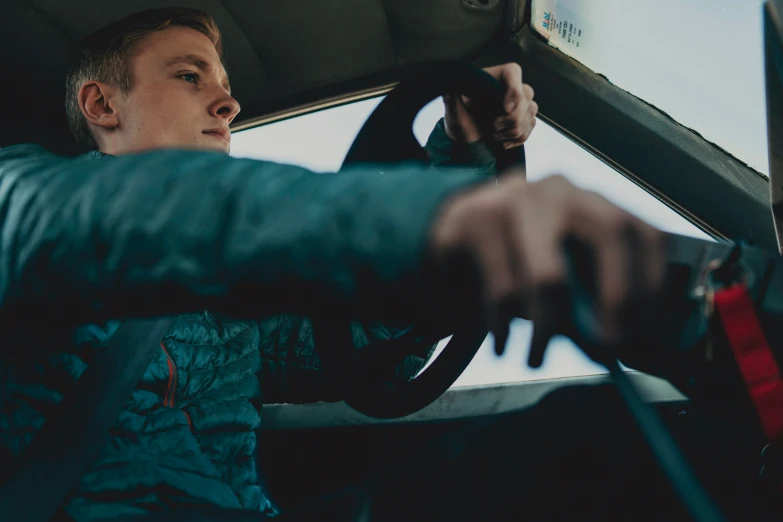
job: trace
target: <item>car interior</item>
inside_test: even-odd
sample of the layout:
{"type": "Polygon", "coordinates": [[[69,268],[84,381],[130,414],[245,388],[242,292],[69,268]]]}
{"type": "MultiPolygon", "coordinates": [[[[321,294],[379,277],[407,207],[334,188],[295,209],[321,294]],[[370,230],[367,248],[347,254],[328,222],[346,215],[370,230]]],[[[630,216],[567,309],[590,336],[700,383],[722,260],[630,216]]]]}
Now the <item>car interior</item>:
{"type": "MultiPolygon", "coordinates": [[[[237,132],[365,99],[387,95],[357,137],[344,162],[422,160],[422,151],[409,129],[419,109],[439,95],[459,91],[485,103],[488,112],[497,111],[499,87],[476,68],[515,61],[522,66],[525,81],[535,89],[540,119],[679,213],[715,240],[706,241],[672,235],[669,249],[671,321],[663,326],[674,350],[684,350],[703,342],[712,324],[704,312],[705,298],[719,269],[728,268],[744,276],[770,339],[776,339],[780,329],[775,320],[783,310],[783,265],[780,261],[783,220],[783,0],[764,1],[763,20],[769,171],[768,177],[657,107],[618,86],[556,45],[555,37],[578,40],[582,33],[560,5],[574,6],[581,1],[513,0],[352,0],[348,1],[136,0],[5,0],[0,8],[0,58],[12,74],[0,83],[0,97],[8,101],[0,116],[0,147],[33,142],[64,155],[79,154],[68,129],[63,106],[65,72],[73,43],[113,20],[136,11],[170,4],[199,8],[214,16],[223,33],[226,67],[242,111],[231,127],[237,132]]],[[[355,367],[345,380],[355,383],[344,402],[264,405],[259,458],[271,496],[284,508],[352,484],[407,452],[474,419],[524,409],[559,387],[617,380],[651,415],[673,419],[692,408],[688,395],[667,380],[638,371],[611,367],[607,374],[474,386],[452,387],[488,334],[478,327],[455,333],[438,358],[404,389],[382,390],[355,367]]],[[[320,346],[341,346],[346,327],[314,323],[320,346]]],[[[524,164],[524,152],[504,156],[498,151],[501,164],[524,164]]],[[[338,368],[353,356],[335,349],[329,363],[338,368]]],[[[578,340],[581,326],[576,318],[573,329],[563,333],[578,340]]],[[[445,332],[406,332],[410,335],[430,335],[435,343],[445,332]]],[[[576,307],[590,303],[588,294],[577,299],[576,307]]],[[[589,275],[574,274],[574,288],[589,275]]]]}

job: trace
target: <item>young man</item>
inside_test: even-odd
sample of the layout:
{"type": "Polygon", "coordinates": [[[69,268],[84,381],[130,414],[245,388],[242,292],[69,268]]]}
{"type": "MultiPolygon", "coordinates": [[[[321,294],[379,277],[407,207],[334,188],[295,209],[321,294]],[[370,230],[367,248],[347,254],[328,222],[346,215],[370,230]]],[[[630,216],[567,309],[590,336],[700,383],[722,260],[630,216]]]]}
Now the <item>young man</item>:
{"type": "MultiPolygon", "coordinates": [[[[605,340],[618,340],[626,334],[619,312],[630,299],[654,295],[663,270],[660,234],[595,194],[578,190],[559,176],[528,184],[514,172],[495,185],[481,182],[494,173],[494,162],[482,140],[502,140],[508,148],[522,144],[534,127],[537,107],[515,64],[488,69],[506,85],[507,116],[498,119],[494,136],[483,136],[459,96],[448,100],[445,121],[438,124],[426,147],[437,168],[398,166],[378,176],[371,167],[353,168],[334,176],[315,175],[301,168],[228,157],[231,122],[240,110],[221,62],[220,34],[206,14],[180,8],[135,13],[86,39],[69,74],[66,105],[73,134],[90,152],[76,159],[60,158],[30,144],[0,150],[0,205],[3,209],[0,311],[4,340],[0,443],[13,456],[21,455],[45,420],[126,317],[179,314],[113,430],[110,444],[70,496],[64,511],[80,522],[173,509],[206,507],[269,512],[272,508],[261,487],[254,457],[263,401],[298,402],[339,399],[322,376],[307,317],[335,310],[364,321],[352,334],[356,346],[387,338],[412,321],[451,324],[479,313],[500,337],[513,317],[533,318],[544,334],[559,314],[552,296],[567,278],[562,240],[574,235],[597,252],[599,284],[598,316],[605,340]]],[[[396,378],[408,379],[425,361],[430,349],[411,346],[411,356],[396,378]]]]}

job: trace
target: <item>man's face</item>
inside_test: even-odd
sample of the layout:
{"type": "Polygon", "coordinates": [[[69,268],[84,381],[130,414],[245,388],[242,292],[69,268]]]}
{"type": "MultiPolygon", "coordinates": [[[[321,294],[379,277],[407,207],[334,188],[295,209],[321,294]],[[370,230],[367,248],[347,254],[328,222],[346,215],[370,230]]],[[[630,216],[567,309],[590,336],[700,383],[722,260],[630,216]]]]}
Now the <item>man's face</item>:
{"type": "Polygon", "coordinates": [[[105,151],[116,154],[163,148],[185,148],[229,152],[230,142],[229,125],[240,110],[238,103],[231,97],[227,75],[209,38],[193,29],[181,27],[172,27],[148,35],[141,41],[132,63],[132,87],[129,95],[117,97],[119,124],[110,140],[112,150],[105,151]]]}

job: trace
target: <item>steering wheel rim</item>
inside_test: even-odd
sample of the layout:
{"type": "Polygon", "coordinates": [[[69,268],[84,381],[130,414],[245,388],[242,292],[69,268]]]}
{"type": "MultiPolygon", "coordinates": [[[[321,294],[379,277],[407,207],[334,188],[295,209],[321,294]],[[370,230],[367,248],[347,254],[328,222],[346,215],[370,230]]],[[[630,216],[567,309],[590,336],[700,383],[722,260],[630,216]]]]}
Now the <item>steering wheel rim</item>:
{"type": "MultiPolygon", "coordinates": [[[[425,370],[409,381],[393,387],[388,387],[379,375],[390,375],[409,353],[404,350],[413,343],[436,343],[444,337],[416,324],[394,339],[376,342],[356,351],[348,322],[313,319],[313,335],[317,346],[329,348],[319,352],[325,371],[339,387],[348,405],[362,414],[377,418],[398,418],[417,412],[430,404],[447,391],[464,371],[480,348],[489,331],[481,325],[469,325],[453,333],[447,345],[425,370]]],[[[481,69],[463,61],[429,62],[412,68],[396,88],[376,107],[359,132],[345,158],[342,166],[365,163],[416,162],[429,163],[428,157],[412,132],[413,121],[425,104],[444,94],[456,93],[468,96],[478,119],[488,124],[498,115],[504,114],[503,103],[504,89],[500,82],[481,69]]],[[[490,142],[499,172],[513,165],[525,166],[524,147],[506,150],[498,144],[490,142]]]]}

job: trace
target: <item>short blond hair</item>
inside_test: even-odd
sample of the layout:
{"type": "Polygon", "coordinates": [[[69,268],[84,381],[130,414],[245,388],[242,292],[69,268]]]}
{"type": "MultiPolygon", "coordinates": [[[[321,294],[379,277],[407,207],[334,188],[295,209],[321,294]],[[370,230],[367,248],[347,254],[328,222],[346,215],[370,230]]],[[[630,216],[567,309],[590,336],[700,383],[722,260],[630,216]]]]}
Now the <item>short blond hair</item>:
{"type": "Polygon", "coordinates": [[[174,26],[188,27],[205,35],[211,40],[222,60],[222,41],[220,32],[213,18],[201,10],[174,7],[147,10],[131,14],[97,31],[79,42],[67,75],[65,104],[69,127],[78,145],[87,150],[99,149],[97,143],[79,106],[78,94],[83,84],[89,81],[98,81],[119,87],[120,91],[126,94],[130,92],[133,84],[131,63],[140,42],[147,34],[174,26]]]}

